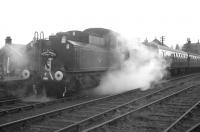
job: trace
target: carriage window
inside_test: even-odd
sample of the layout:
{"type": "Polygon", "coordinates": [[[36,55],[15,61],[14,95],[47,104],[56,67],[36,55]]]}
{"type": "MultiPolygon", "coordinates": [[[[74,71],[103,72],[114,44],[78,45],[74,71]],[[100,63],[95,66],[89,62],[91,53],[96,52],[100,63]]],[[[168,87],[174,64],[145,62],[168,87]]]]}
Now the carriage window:
{"type": "Polygon", "coordinates": [[[77,34],[74,32],[71,34],[74,36],[77,34]]]}
{"type": "Polygon", "coordinates": [[[165,55],[164,50],[163,52],[162,50],[163,58],[165,55]]]}
{"type": "Polygon", "coordinates": [[[62,36],[61,41],[62,44],[66,43],[67,39],[66,36],[62,36]]]}
{"type": "Polygon", "coordinates": [[[70,45],[68,44],[66,44],[66,49],[69,49],[70,47],[70,45]]]}

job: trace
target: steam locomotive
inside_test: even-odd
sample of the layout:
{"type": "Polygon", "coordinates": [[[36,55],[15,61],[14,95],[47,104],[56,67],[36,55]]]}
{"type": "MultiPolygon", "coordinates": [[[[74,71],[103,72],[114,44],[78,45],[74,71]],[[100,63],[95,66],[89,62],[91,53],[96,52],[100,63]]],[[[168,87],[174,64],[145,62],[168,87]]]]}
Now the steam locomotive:
{"type": "MultiPolygon", "coordinates": [[[[26,87],[26,94],[32,93],[36,94],[40,94],[44,93],[48,96],[52,96],[57,97],[66,96],[71,93],[84,90],[95,87],[99,84],[101,76],[106,72],[104,71],[119,69],[121,66],[121,61],[128,59],[131,52],[122,44],[126,41],[122,39],[118,39],[119,34],[108,29],[98,28],[90,28],[83,31],[77,31],[59,32],[55,35],[51,35],[48,39],[44,39],[44,33],[35,32],[33,41],[26,45],[21,46],[12,44],[10,37],[6,38],[6,43],[0,52],[0,61],[1,59],[0,68],[0,85],[10,91],[26,87]]],[[[145,45],[154,49],[163,57],[172,63],[167,69],[173,74],[199,70],[200,62],[200,56],[182,51],[172,50],[165,46],[152,43],[146,43],[145,45]]]]}
{"type": "Polygon", "coordinates": [[[127,55],[122,47],[122,41],[117,40],[116,33],[112,31],[107,29],[97,28],[91,28],[83,31],[76,31],[60,32],[55,35],[49,36],[49,39],[44,39],[44,34],[42,31],[41,33],[35,32],[34,36],[34,40],[29,43],[21,48],[17,48],[17,46],[11,43],[10,37],[6,39],[7,42],[2,50],[2,54],[0,59],[2,60],[1,69],[1,83],[4,87],[8,88],[14,88],[18,89],[23,86],[21,85],[25,83],[29,90],[37,94],[45,92],[49,96],[57,96],[55,97],[65,96],[69,93],[71,93],[94,87],[98,85],[100,79],[104,72],[111,69],[115,69],[120,67],[120,59],[118,58],[119,54],[123,53],[125,57],[121,56],[125,59],[127,55]]]}

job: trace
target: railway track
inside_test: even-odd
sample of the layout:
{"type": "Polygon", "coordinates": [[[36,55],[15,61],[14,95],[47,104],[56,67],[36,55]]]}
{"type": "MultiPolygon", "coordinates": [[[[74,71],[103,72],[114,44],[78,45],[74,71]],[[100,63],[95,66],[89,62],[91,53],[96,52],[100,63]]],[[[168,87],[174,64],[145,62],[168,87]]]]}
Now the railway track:
{"type": "Polygon", "coordinates": [[[12,99],[16,99],[16,98],[10,95],[11,96],[5,96],[0,98],[0,101],[11,100],[12,99]]]}
{"type": "Polygon", "coordinates": [[[1,123],[0,129],[3,131],[10,131],[14,130],[23,131],[57,131],[55,130],[62,131],[81,131],[88,128],[89,125],[90,127],[93,121],[93,125],[95,125],[95,119],[98,123],[102,123],[97,120],[98,119],[105,120],[104,116],[108,120],[114,117],[116,117],[116,115],[122,114],[131,110],[142,106],[145,102],[148,103],[164,96],[163,94],[169,94],[181,89],[180,87],[178,88],[169,87],[165,89],[151,89],[151,92],[149,91],[145,93],[145,90],[142,95],[139,91],[135,91],[135,96],[134,94],[130,94],[129,96],[123,94],[121,98],[112,99],[112,95],[108,101],[107,97],[100,99],[101,100],[98,99],[79,104],[73,106],[52,111],[42,114],[37,115],[19,120],[2,124],[1,123]],[[130,101],[130,100],[132,96],[134,97],[132,101],[130,101]],[[155,98],[155,95],[157,95],[157,98],[155,98]],[[129,102],[125,104],[124,105],[125,102],[129,102]],[[110,115],[109,117],[106,115],[110,115]],[[29,125],[32,124],[34,125],[29,125]]]}
{"type": "Polygon", "coordinates": [[[97,125],[94,126],[83,131],[86,132],[107,131],[111,131],[118,132],[116,131],[129,132],[135,131],[139,132],[143,132],[145,131],[152,132],[160,132],[162,131],[169,126],[183,114],[194,104],[200,100],[199,96],[200,92],[199,85],[193,85],[195,86],[188,87],[166,96],[140,107],[134,110],[132,110],[124,114],[118,116],[114,118],[97,125]]]}
{"type": "MultiPolygon", "coordinates": [[[[16,113],[21,112],[26,110],[30,110],[36,108],[40,108],[44,106],[44,107],[52,104],[59,103],[63,103],[67,101],[72,100],[75,98],[73,97],[69,97],[47,101],[40,103],[32,101],[33,102],[26,102],[22,101],[25,99],[21,98],[7,97],[9,98],[2,98],[0,101],[0,114],[1,116],[12,113],[16,113]]],[[[191,80],[197,77],[198,77],[199,74],[193,74],[191,75],[184,76],[182,77],[177,77],[170,80],[164,81],[162,82],[162,87],[166,84],[171,81],[175,81],[192,76],[190,79],[191,80]]],[[[82,99],[82,97],[78,97],[81,99],[82,99]]],[[[184,82],[184,80],[181,81],[184,82]]],[[[90,99],[89,97],[88,100],[90,99]]],[[[179,81],[178,83],[180,83],[179,81]]]]}
{"type": "Polygon", "coordinates": [[[3,115],[5,113],[9,113],[13,111],[18,108],[22,108],[28,105],[29,104],[31,103],[22,102],[21,98],[13,98],[11,99],[7,99],[0,101],[0,115],[3,115]]]}
{"type": "Polygon", "coordinates": [[[195,104],[189,109],[181,116],[166,129],[165,128],[164,132],[178,132],[176,131],[185,132],[190,132],[196,130],[194,131],[200,130],[198,127],[199,127],[200,119],[200,101],[199,101],[195,104]]]}
{"type": "MultiPolygon", "coordinates": [[[[78,95],[80,96],[73,96],[62,98],[49,100],[49,101],[40,102],[36,101],[24,101],[23,102],[24,98],[19,98],[8,100],[0,101],[0,113],[1,117],[6,116],[10,115],[8,114],[13,114],[22,112],[34,109],[42,108],[45,107],[60,103],[60,104],[67,103],[68,105],[72,105],[73,103],[70,101],[75,100],[77,101],[74,101],[75,104],[81,102],[96,98],[99,98],[97,97],[92,97],[82,96],[78,95]]],[[[41,98],[37,99],[38,100],[41,98]]]]}
{"type": "MultiPolygon", "coordinates": [[[[169,89],[160,90],[153,93],[151,93],[145,96],[131,101],[127,103],[112,109],[100,114],[93,117],[91,117],[82,121],[67,127],[59,130],[56,132],[71,131],[82,131],[93,125],[98,124],[99,124],[106,121],[107,120],[114,118],[117,116],[121,115],[125,113],[143,106],[156,100],[166,95],[170,94],[174,92],[179,89],[177,89],[173,88],[173,90],[169,88],[169,89]]],[[[190,88],[192,87],[187,87],[190,88]]]]}
{"type": "Polygon", "coordinates": [[[19,102],[20,100],[20,98],[16,98],[12,97],[13,98],[7,97],[6,98],[2,98],[0,101],[0,106],[7,104],[12,104],[16,102],[19,102]]]}
{"type": "Polygon", "coordinates": [[[199,123],[195,125],[185,132],[199,132],[200,130],[200,123],[199,123]]]}

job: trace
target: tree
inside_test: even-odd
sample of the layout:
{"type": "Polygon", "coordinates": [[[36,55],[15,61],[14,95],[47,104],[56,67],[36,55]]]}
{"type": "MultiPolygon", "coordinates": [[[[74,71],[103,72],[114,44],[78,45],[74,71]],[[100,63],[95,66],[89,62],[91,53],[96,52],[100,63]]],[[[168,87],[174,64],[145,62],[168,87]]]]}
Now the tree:
{"type": "Polygon", "coordinates": [[[187,43],[183,45],[182,50],[186,52],[193,52],[191,44],[187,43]]]}
{"type": "Polygon", "coordinates": [[[200,48],[199,41],[196,43],[191,43],[191,42],[190,38],[187,38],[187,43],[183,45],[182,50],[188,52],[198,54],[200,54],[200,48]]]}
{"type": "Polygon", "coordinates": [[[180,50],[181,49],[179,45],[177,43],[175,49],[178,50],[180,50]]]}
{"type": "Polygon", "coordinates": [[[186,52],[190,52],[194,53],[191,42],[190,38],[187,38],[187,43],[183,45],[182,50],[186,52]]]}

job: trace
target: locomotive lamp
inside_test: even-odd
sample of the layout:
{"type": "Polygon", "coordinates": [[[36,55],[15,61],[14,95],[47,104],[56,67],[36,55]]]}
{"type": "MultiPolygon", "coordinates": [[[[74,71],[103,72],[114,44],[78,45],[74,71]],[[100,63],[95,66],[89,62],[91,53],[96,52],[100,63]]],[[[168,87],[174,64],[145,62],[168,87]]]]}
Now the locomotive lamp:
{"type": "Polygon", "coordinates": [[[28,79],[30,76],[30,71],[26,69],[22,71],[22,76],[24,79],[28,79]]]}
{"type": "Polygon", "coordinates": [[[5,44],[12,44],[12,40],[10,36],[7,36],[5,40],[5,44]]]}
{"type": "Polygon", "coordinates": [[[57,81],[61,81],[63,78],[63,73],[60,71],[56,71],[55,74],[55,78],[57,81]]]}
{"type": "Polygon", "coordinates": [[[42,56],[47,58],[46,62],[44,67],[45,71],[43,78],[43,80],[48,80],[47,74],[48,75],[49,75],[51,79],[51,80],[55,80],[54,79],[51,72],[53,71],[51,71],[52,61],[53,59],[56,55],[57,54],[52,51],[54,50],[49,49],[45,49],[41,54],[42,56]]]}

